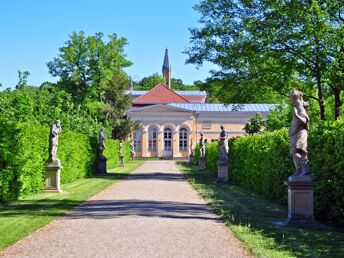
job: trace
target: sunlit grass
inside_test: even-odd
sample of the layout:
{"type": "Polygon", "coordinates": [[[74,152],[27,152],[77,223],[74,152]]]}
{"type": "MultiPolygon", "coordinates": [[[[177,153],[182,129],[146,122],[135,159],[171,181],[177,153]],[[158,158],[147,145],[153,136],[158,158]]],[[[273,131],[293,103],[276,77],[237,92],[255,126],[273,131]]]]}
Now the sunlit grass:
{"type": "Polygon", "coordinates": [[[133,161],[126,164],[124,168],[120,167],[110,170],[108,175],[88,178],[78,180],[72,183],[62,185],[63,193],[43,193],[17,201],[9,205],[0,207],[0,249],[2,249],[50,222],[60,215],[64,213],[109,186],[141,165],[144,161],[133,161]]]}
{"type": "Polygon", "coordinates": [[[273,222],[286,220],[287,214],[287,207],[279,205],[258,195],[252,193],[236,185],[231,184],[227,185],[219,184],[215,184],[217,174],[208,172],[200,172],[196,166],[190,166],[185,162],[179,162],[178,166],[187,177],[192,186],[206,199],[215,212],[221,216],[237,238],[241,240],[256,257],[344,257],[344,233],[339,229],[335,229],[327,227],[319,228],[300,228],[289,226],[282,226],[274,225],[273,222]]]}

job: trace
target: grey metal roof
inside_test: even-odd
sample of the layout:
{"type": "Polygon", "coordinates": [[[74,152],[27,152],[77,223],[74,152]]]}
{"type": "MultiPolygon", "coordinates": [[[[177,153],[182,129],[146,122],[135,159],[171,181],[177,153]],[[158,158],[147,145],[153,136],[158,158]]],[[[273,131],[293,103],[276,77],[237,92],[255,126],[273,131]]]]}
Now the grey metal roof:
{"type": "MultiPolygon", "coordinates": [[[[206,91],[201,91],[192,90],[188,91],[174,91],[178,94],[184,96],[207,96],[207,95],[206,91]]],[[[148,92],[149,91],[143,90],[125,90],[124,93],[126,94],[130,94],[136,96],[140,96],[148,92]]]]}
{"type": "Polygon", "coordinates": [[[206,91],[201,91],[191,90],[189,91],[175,91],[176,93],[180,95],[195,96],[207,96],[207,95],[206,91]]]}
{"type": "Polygon", "coordinates": [[[197,104],[189,103],[172,103],[168,104],[165,104],[168,106],[185,109],[198,112],[268,112],[276,106],[275,104],[218,104],[200,103],[202,104],[195,103],[197,104]]]}

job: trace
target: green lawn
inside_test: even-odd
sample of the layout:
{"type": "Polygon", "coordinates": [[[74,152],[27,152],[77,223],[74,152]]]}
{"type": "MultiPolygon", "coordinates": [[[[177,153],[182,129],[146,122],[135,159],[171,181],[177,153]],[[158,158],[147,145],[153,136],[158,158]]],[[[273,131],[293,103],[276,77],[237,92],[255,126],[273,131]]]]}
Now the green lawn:
{"type": "Polygon", "coordinates": [[[208,202],[215,212],[222,217],[238,239],[242,241],[256,257],[344,257],[344,232],[339,229],[333,229],[326,227],[314,229],[310,228],[300,228],[289,226],[282,226],[274,225],[273,222],[286,220],[287,214],[287,207],[279,205],[262,197],[245,190],[238,186],[234,185],[218,185],[214,183],[217,174],[208,172],[199,172],[197,166],[190,166],[185,162],[179,162],[178,165],[181,171],[185,174],[192,185],[208,202]]]}
{"type": "Polygon", "coordinates": [[[6,206],[0,206],[0,250],[13,243],[55,219],[58,216],[89,198],[112,184],[122,177],[126,175],[142,164],[143,164],[143,161],[133,161],[126,164],[124,168],[117,168],[109,171],[108,175],[83,179],[67,184],[63,184],[62,187],[63,193],[42,193],[29,198],[22,199],[6,206]]]}

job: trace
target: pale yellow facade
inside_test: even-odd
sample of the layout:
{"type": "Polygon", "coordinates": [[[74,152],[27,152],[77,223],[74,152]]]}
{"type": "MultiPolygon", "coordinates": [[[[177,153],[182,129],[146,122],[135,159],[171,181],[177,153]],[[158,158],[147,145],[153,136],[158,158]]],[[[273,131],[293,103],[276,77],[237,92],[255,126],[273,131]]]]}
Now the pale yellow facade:
{"type": "Polygon", "coordinates": [[[243,135],[245,132],[243,129],[246,123],[259,112],[262,114],[263,118],[267,117],[269,111],[248,111],[244,112],[240,111],[226,112],[199,112],[192,110],[188,110],[177,108],[162,104],[158,104],[139,108],[135,108],[128,111],[127,114],[132,120],[140,121],[142,126],[136,137],[136,152],[135,157],[158,157],[187,158],[190,154],[190,145],[192,140],[194,149],[200,138],[200,133],[204,133],[204,138],[207,143],[217,140],[220,134],[220,125],[223,124],[228,134],[228,137],[235,137],[243,135]],[[154,150],[150,150],[149,141],[150,130],[157,133],[155,135],[156,142],[154,150]],[[168,131],[171,131],[171,137],[169,137],[168,131]],[[186,135],[182,133],[186,131],[186,135]],[[180,137],[184,137],[182,141],[180,137]]]}

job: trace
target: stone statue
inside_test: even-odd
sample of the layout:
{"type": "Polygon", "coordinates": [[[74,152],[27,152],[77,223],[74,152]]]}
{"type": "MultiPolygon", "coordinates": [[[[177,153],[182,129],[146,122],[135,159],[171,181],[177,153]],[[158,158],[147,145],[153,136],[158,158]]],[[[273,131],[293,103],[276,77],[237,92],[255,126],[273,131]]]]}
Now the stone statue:
{"type": "Polygon", "coordinates": [[[220,126],[221,130],[221,131],[218,144],[218,154],[219,156],[218,165],[223,165],[228,164],[228,140],[227,133],[223,125],[220,126]]]}
{"type": "Polygon", "coordinates": [[[135,152],[134,140],[131,140],[130,142],[130,146],[131,160],[135,159],[134,158],[135,152]]]}
{"type": "Polygon", "coordinates": [[[292,90],[290,94],[290,98],[294,105],[294,110],[293,110],[291,126],[289,129],[290,149],[290,153],[293,159],[295,167],[295,172],[292,176],[304,176],[309,175],[309,171],[307,151],[307,140],[309,125],[309,117],[307,113],[308,107],[308,103],[303,101],[302,92],[296,90],[292,90]]]}
{"type": "Polygon", "coordinates": [[[193,142],[193,139],[191,139],[190,146],[190,156],[194,156],[193,142]]]}
{"type": "Polygon", "coordinates": [[[48,158],[52,161],[57,161],[57,154],[58,140],[58,136],[61,132],[61,129],[60,120],[56,120],[51,126],[50,133],[50,158],[48,158]]]}
{"type": "Polygon", "coordinates": [[[120,151],[119,149],[120,154],[120,158],[121,157],[125,156],[123,154],[123,142],[121,139],[119,143],[120,151]]]}
{"type": "Polygon", "coordinates": [[[105,150],[105,142],[106,136],[105,138],[104,128],[101,128],[99,135],[99,155],[100,157],[104,157],[103,151],[105,150]]]}
{"type": "Polygon", "coordinates": [[[205,142],[203,137],[203,133],[200,133],[201,138],[200,139],[200,158],[205,158],[205,142]]]}

